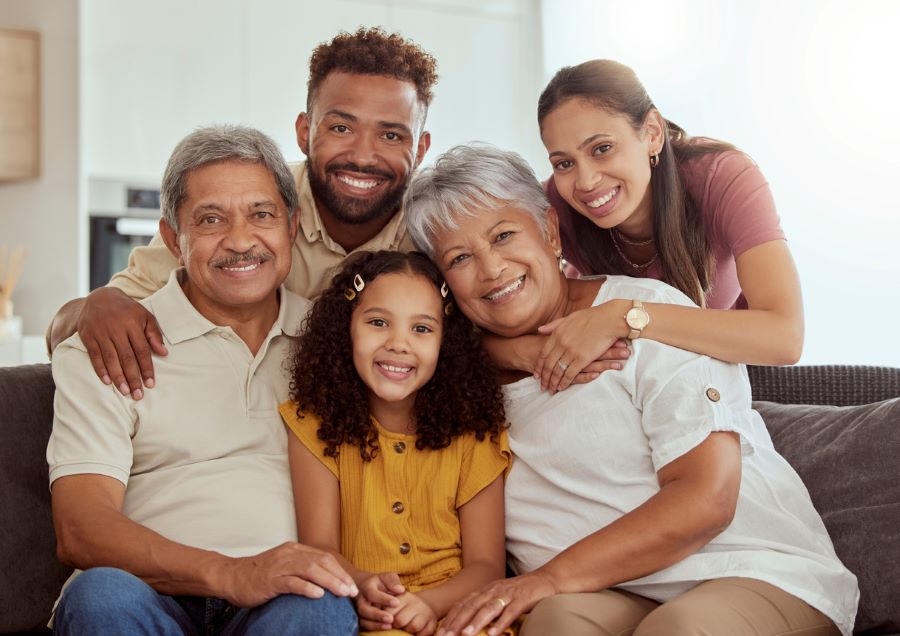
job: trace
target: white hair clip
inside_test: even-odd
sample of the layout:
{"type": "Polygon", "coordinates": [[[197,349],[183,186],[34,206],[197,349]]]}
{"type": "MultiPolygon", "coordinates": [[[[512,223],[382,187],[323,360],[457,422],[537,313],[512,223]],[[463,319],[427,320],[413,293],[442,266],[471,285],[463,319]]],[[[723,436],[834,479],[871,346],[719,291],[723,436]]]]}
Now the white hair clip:
{"type": "Polygon", "coordinates": [[[363,290],[365,286],[365,282],[359,274],[354,276],[352,283],[353,288],[349,288],[349,287],[345,290],[344,295],[347,300],[352,302],[356,298],[357,294],[363,290]]]}

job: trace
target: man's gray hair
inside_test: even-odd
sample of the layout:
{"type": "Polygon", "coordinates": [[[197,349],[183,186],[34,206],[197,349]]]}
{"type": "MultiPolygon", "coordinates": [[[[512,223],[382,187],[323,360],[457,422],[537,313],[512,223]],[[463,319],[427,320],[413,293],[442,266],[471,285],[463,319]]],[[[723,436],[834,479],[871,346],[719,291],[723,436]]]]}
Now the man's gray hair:
{"type": "Polygon", "coordinates": [[[412,179],[404,200],[408,231],[416,248],[434,258],[434,240],[437,233],[447,229],[454,230],[458,228],[458,218],[473,218],[479,209],[495,209],[508,206],[514,206],[530,213],[545,234],[548,226],[547,211],[550,206],[541,184],[527,162],[517,153],[501,150],[488,144],[475,143],[454,147],[442,154],[432,167],[424,168],[412,179]]]}
{"type": "Polygon", "coordinates": [[[298,207],[298,196],[293,176],[279,149],[273,140],[263,133],[255,129],[237,125],[215,125],[197,129],[179,142],[169,159],[162,181],[160,197],[162,216],[174,230],[178,230],[177,210],[186,195],[187,176],[191,171],[209,164],[225,161],[240,161],[261,164],[270,170],[291,219],[298,207]]]}

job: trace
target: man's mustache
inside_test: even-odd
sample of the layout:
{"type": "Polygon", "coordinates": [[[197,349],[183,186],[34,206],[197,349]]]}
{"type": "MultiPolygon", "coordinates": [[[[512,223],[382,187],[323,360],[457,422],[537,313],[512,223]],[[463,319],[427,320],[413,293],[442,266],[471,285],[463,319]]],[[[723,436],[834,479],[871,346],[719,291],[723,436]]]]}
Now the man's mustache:
{"type": "Polygon", "coordinates": [[[258,251],[253,250],[242,253],[236,254],[210,262],[213,267],[229,267],[242,264],[261,263],[274,259],[274,255],[270,252],[266,251],[258,251]]]}

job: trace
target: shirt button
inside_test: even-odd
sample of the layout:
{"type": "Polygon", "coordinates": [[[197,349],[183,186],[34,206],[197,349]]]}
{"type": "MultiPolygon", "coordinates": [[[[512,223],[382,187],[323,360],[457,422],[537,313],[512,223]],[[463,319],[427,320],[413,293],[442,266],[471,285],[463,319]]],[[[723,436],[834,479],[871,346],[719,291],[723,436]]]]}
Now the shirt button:
{"type": "Polygon", "coordinates": [[[409,553],[411,549],[410,543],[406,542],[402,542],[399,547],[399,551],[401,555],[405,555],[409,553]]]}
{"type": "Polygon", "coordinates": [[[721,396],[719,391],[716,389],[711,387],[706,390],[706,395],[709,400],[713,402],[718,402],[721,396]]]}
{"type": "Polygon", "coordinates": [[[403,512],[404,510],[404,506],[402,502],[398,501],[397,501],[393,503],[392,508],[391,508],[393,513],[399,514],[403,512]]]}
{"type": "Polygon", "coordinates": [[[401,441],[397,441],[399,442],[395,442],[393,447],[396,453],[401,454],[405,451],[406,447],[406,446],[405,442],[401,441]]]}

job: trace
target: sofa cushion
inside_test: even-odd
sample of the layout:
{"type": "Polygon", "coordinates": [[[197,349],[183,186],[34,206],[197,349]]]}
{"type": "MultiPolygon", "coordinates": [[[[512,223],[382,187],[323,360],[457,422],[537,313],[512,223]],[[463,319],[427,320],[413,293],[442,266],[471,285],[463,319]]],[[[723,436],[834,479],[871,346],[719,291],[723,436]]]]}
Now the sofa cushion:
{"type": "Polygon", "coordinates": [[[871,630],[876,633],[900,631],[900,398],[865,405],[844,407],[813,405],[785,405],[768,402],[754,402],[754,407],[763,417],[776,448],[795,469],[808,488],[810,495],[828,530],[839,558],[858,578],[861,595],[856,624],[856,632],[871,630]]]}
{"type": "Polygon", "coordinates": [[[54,387],[49,365],[37,365],[0,368],[0,503],[0,633],[40,629],[46,624],[54,600],[71,570],[58,564],[55,557],[55,537],[51,520],[46,447],[52,426],[54,387]]]}

